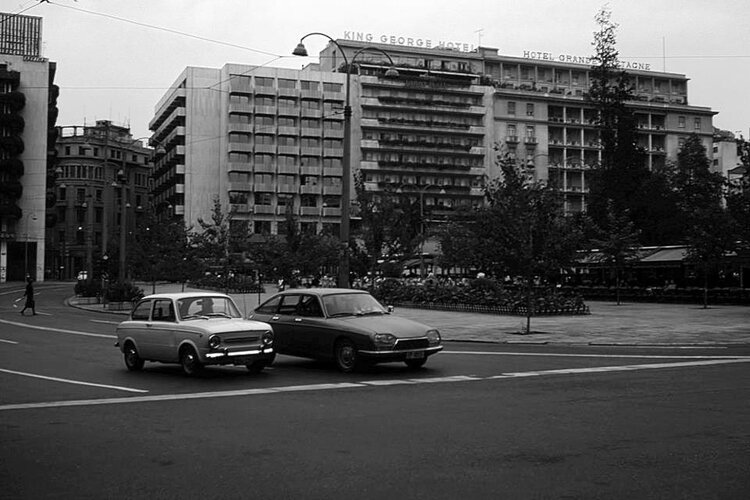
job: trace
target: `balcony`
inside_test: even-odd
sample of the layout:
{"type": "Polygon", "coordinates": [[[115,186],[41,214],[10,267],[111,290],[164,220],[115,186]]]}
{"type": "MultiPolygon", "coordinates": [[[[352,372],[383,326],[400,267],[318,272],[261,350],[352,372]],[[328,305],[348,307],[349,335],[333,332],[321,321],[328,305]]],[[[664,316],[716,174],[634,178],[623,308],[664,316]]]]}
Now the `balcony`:
{"type": "Polygon", "coordinates": [[[318,195],[322,193],[322,187],[319,185],[304,184],[300,186],[300,191],[299,189],[300,194],[313,194],[318,195]]]}
{"type": "Polygon", "coordinates": [[[279,106],[278,109],[278,115],[281,116],[288,116],[295,117],[299,116],[299,108],[290,106],[279,106]]]}
{"type": "Polygon", "coordinates": [[[337,147],[329,148],[331,147],[327,148],[323,148],[323,156],[326,157],[343,157],[343,147],[337,147]]]}
{"type": "Polygon", "coordinates": [[[322,213],[324,217],[340,217],[341,215],[341,208],[339,207],[324,207],[322,213]]]}
{"type": "Polygon", "coordinates": [[[321,156],[322,152],[322,148],[320,146],[314,147],[306,146],[302,146],[300,149],[301,155],[306,156],[313,156],[317,157],[321,156]]]}
{"type": "Polygon", "coordinates": [[[300,215],[305,216],[318,216],[322,213],[318,207],[301,207],[300,210],[300,215]]]}
{"type": "Polygon", "coordinates": [[[322,100],[323,96],[323,92],[316,90],[302,90],[300,93],[302,99],[313,100],[322,100]]]}
{"type": "Polygon", "coordinates": [[[278,165],[277,169],[277,173],[282,174],[293,174],[295,175],[299,173],[299,166],[295,165],[278,165]]]}
{"type": "Polygon", "coordinates": [[[301,135],[304,137],[317,137],[315,138],[321,137],[321,130],[320,128],[316,128],[302,127],[301,130],[301,135]]]}
{"type": "MultiPolygon", "coordinates": [[[[274,183],[254,183],[253,188],[254,192],[270,192],[272,193],[276,191],[275,187],[276,187],[274,183]]],[[[262,213],[256,210],[256,213],[262,213]]],[[[266,213],[272,213],[271,211],[266,213]]]]}
{"type": "Polygon", "coordinates": [[[289,155],[298,156],[300,153],[300,147],[298,146],[280,145],[278,147],[278,154],[283,155],[289,155]]]}
{"type": "Polygon", "coordinates": [[[253,172],[258,173],[275,173],[276,167],[274,164],[255,163],[253,167],[253,172]]]}
{"type": "Polygon", "coordinates": [[[253,125],[249,123],[236,123],[230,122],[228,125],[228,132],[253,132],[253,125]]]}
{"type": "Polygon", "coordinates": [[[253,210],[255,214],[273,214],[274,212],[274,207],[269,205],[253,205],[253,210]]]}
{"type": "Polygon", "coordinates": [[[343,167],[324,167],[323,170],[323,176],[342,177],[343,175],[343,167]]]}
{"type": "Polygon", "coordinates": [[[252,114],[253,110],[253,106],[251,102],[230,102],[228,107],[229,113],[233,113],[252,114]]]}
{"type": "Polygon", "coordinates": [[[255,106],[255,113],[258,114],[272,115],[276,115],[277,111],[277,107],[275,106],[255,106]]]}
{"type": "Polygon", "coordinates": [[[296,194],[298,190],[296,184],[292,183],[279,183],[278,186],[277,192],[282,193],[289,193],[296,194]]]}
{"type": "Polygon", "coordinates": [[[235,152],[241,152],[250,153],[253,151],[253,147],[251,143],[245,142],[236,142],[230,141],[228,145],[228,152],[232,153],[235,152]]]}
{"type": "Polygon", "coordinates": [[[306,175],[319,176],[322,172],[322,167],[316,166],[308,166],[302,165],[300,168],[300,175],[306,175]]]}
{"type": "Polygon", "coordinates": [[[524,142],[525,144],[536,145],[538,142],[537,138],[535,137],[528,136],[524,138],[524,142]]]}
{"type": "Polygon", "coordinates": [[[278,96],[285,97],[298,97],[299,95],[299,91],[295,88],[278,88],[277,93],[278,91],[278,96]]]}
{"type": "Polygon", "coordinates": [[[270,144],[256,144],[254,149],[255,153],[259,153],[276,154],[276,145],[270,144]]]}
{"type": "Polygon", "coordinates": [[[278,129],[278,135],[295,136],[295,137],[299,135],[299,130],[297,127],[285,126],[279,126],[278,129]]]}
{"type": "Polygon", "coordinates": [[[510,136],[506,136],[506,143],[518,143],[518,136],[514,135],[508,135],[510,136]]]}
{"type": "Polygon", "coordinates": [[[342,191],[342,187],[340,186],[324,186],[323,190],[323,194],[326,195],[341,195],[342,191]]]}
{"type": "Polygon", "coordinates": [[[321,118],[322,116],[322,110],[318,109],[302,108],[301,112],[301,116],[307,118],[321,118]]]}
{"type": "Polygon", "coordinates": [[[245,172],[249,173],[253,171],[251,163],[241,162],[229,162],[227,169],[230,172],[245,172]]]}
{"type": "Polygon", "coordinates": [[[252,211],[249,204],[238,204],[230,203],[230,210],[234,211],[236,213],[251,213],[252,211]]]}
{"type": "Polygon", "coordinates": [[[344,134],[343,130],[327,129],[325,129],[323,134],[325,138],[333,138],[342,139],[344,135],[344,134]]]}
{"type": "Polygon", "coordinates": [[[232,191],[247,192],[252,191],[252,184],[249,182],[234,182],[230,181],[228,184],[228,191],[232,191]]]}

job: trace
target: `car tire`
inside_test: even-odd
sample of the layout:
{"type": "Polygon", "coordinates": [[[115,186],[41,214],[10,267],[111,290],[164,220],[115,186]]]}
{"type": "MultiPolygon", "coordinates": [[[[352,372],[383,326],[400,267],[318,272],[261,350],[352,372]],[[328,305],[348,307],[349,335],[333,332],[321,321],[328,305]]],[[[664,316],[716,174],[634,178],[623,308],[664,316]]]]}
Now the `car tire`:
{"type": "Polygon", "coordinates": [[[192,347],[185,347],[180,350],[180,364],[184,373],[189,376],[193,376],[196,375],[202,371],[203,366],[199,359],[197,354],[192,347]]]}
{"type": "Polygon", "coordinates": [[[428,358],[424,357],[423,358],[417,359],[411,359],[405,360],[406,365],[411,369],[418,369],[424,366],[428,358]]]}
{"type": "Polygon", "coordinates": [[[123,353],[124,361],[126,366],[129,371],[138,371],[142,370],[145,362],[139,355],[136,348],[132,342],[128,342],[125,346],[123,353]]]}
{"type": "Polygon", "coordinates": [[[351,340],[345,338],[339,340],[336,344],[334,350],[334,358],[337,368],[344,373],[351,373],[356,369],[359,363],[357,349],[355,345],[351,340]]]}

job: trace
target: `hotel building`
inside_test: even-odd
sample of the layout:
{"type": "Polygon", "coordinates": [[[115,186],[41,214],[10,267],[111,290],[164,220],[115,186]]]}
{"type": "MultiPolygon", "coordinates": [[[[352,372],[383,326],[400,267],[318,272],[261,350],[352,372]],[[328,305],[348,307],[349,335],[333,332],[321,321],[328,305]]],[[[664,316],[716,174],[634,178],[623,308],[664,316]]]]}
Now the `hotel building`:
{"type": "MultiPolygon", "coordinates": [[[[566,212],[585,211],[589,171],[601,159],[594,111],[584,96],[590,85],[590,65],[567,59],[499,56],[497,49],[481,48],[471,52],[445,49],[370,43],[348,39],[329,44],[320,54],[320,63],[298,70],[226,64],[222,69],[187,68],[158,104],[150,126],[155,140],[166,147],[166,154],[156,159],[154,193],[156,205],[169,206],[191,226],[200,217],[208,219],[216,197],[255,233],[278,233],[291,212],[306,230],[336,229],[340,218],[341,182],[353,183],[353,176],[360,172],[367,190],[378,192],[396,192],[420,201],[428,219],[440,220],[458,207],[482,204],[484,181],[498,176],[495,147],[508,152],[536,179],[553,179],[564,194],[566,212]],[[352,74],[349,100],[352,107],[351,178],[343,179],[343,107],[346,101],[346,61],[357,68],[352,74]],[[399,75],[395,78],[386,77],[392,63],[399,75]]],[[[692,132],[699,135],[710,152],[713,132],[711,108],[689,105],[686,75],[629,68],[637,99],[629,103],[638,118],[639,143],[648,153],[649,167],[656,168],[675,158],[681,144],[692,132]]]]}

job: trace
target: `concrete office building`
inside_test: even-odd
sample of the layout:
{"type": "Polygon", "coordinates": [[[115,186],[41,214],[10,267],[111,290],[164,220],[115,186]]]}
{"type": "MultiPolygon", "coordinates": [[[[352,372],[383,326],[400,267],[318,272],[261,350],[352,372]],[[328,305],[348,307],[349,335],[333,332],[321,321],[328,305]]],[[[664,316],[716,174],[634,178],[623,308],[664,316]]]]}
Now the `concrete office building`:
{"type": "MultiPolygon", "coordinates": [[[[159,103],[151,126],[155,139],[167,147],[167,156],[157,160],[154,197],[193,224],[198,217],[208,217],[217,195],[224,206],[232,205],[251,231],[277,233],[291,212],[307,231],[329,226],[337,235],[341,187],[342,177],[345,62],[353,63],[357,71],[351,74],[352,138],[352,177],[360,171],[367,189],[376,192],[397,192],[420,201],[428,219],[439,220],[459,207],[482,203],[484,179],[498,177],[495,146],[510,153],[537,180],[554,178],[565,196],[565,209],[569,212],[585,210],[589,171],[601,159],[594,110],[584,98],[590,84],[590,65],[581,58],[528,53],[521,57],[501,56],[496,49],[482,48],[468,52],[453,49],[376,43],[343,38],[321,51],[320,63],[298,70],[231,65],[219,69],[187,68],[159,103]],[[392,60],[399,77],[386,78],[392,60]]],[[[711,151],[713,110],[689,104],[686,75],[653,71],[645,64],[632,64],[628,69],[636,90],[636,99],[630,103],[638,118],[639,142],[648,152],[649,167],[656,168],[675,158],[682,142],[692,133],[697,133],[711,151]]]]}
{"type": "Polygon", "coordinates": [[[22,280],[28,275],[37,280],[44,280],[45,230],[45,208],[49,178],[54,168],[54,126],[57,115],[56,105],[58,90],[54,83],[56,65],[40,55],[42,18],[2,13],[0,17],[0,282],[22,280]]]}

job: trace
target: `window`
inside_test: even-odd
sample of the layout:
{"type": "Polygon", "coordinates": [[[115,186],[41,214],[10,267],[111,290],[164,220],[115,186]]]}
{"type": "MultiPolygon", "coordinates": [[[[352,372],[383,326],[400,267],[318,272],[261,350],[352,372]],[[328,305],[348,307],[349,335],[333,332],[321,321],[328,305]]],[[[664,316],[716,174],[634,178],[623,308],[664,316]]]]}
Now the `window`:
{"type": "Polygon", "coordinates": [[[334,83],[324,82],[323,85],[323,90],[326,92],[342,92],[343,85],[338,83],[334,83]]]}
{"type": "Polygon", "coordinates": [[[255,205],[271,206],[272,202],[272,194],[270,193],[255,193],[255,205]]]}
{"type": "Polygon", "coordinates": [[[526,126],[526,137],[529,138],[534,138],[535,136],[535,127],[533,126],[526,126]]]}
{"type": "MultiPolygon", "coordinates": [[[[319,157],[307,156],[303,156],[301,160],[301,164],[305,166],[312,167],[317,167],[321,165],[321,161],[319,157]]],[[[304,147],[304,142],[303,145],[304,147]]]]}
{"type": "Polygon", "coordinates": [[[131,314],[132,320],[137,321],[147,321],[149,318],[152,302],[151,300],[146,300],[139,303],[135,308],[131,314]]]}
{"type": "Polygon", "coordinates": [[[296,80],[279,78],[278,82],[278,86],[279,88],[290,89],[295,89],[296,87],[296,80]]]}
{"type": "Polygon", "coordinates": [[[302,100],[302,108],[314,110],[321,110],[320,101],[314,100],[302,100]]]}
{"type": "Polygon", "coordinates": [[[527,103],[526,106],[526,115],[529,116],[534,116],[534,104],[532,103],[527,103]]]}
{"type": "Polygon", "coordinates": [[[257,173],[255,174],[254,175],[254,180],[256,184],[263,184],[267,185],[272,183],[273,181],[273,174],[257,173]]]}
{"type": "Polygon", "coordinates": [[[700,117],[696,117],[694,120],[694,129],[696,130],[700,130],[701,128],[701,119],[700,117]]]}
{"type": "Polygon", "coordinates": [[[302,137],[301,142],[302,147],[319,147],[320,145],[320,139],[318,138],[302,137]]]}
{"type": "Polygon", "coordinates": [[[678,119],[678,128],[685,128],[686,126],[686,118],[683,116],[679,116],[678,119]]]}
{"type": "Polygon", "coordinates": [[[307,90],[316,91],[320,88],[318,82],[312,81],[304,81],[304,80],[300,82],[301,84],[301,89],[303,90],[307,90]]]}
{"type": "Polygon", "coordinates": [[[297,144],[297,138],[292,136],[279,136],[278,139],[278,144],[281,146],[296,146],[297,144]]]}
{"type": "Polygon", "coordinates": [[[509,101],[507,104],[507,114],[510,115],[515,115],[516,113],[516,103],[512,101],[509,101]]]}
{"type": "Polygon", "coordinates": [[[290,127],[295,127],[296,125],[296,120],[295,118],[287,117],[279,117],[278,120],[278,124],[279,126],[290,127]]]}
{"type": "Polygon", "coordinates": [[[155,301],[153,313],[153,321],[170,322],[176,321],[175,312],[174,307],[171,300],[166,300],[162,299],[155,301]]]}
{"type": "Polygon", "coordinates": [[[302,127],[305,128],[316,129],[320,129],[320,120],[303,118],[302,121],[302,127]]]}
{"type": "Polygon", "coordinates": [[[256,76],[255,78],[255,82],[256,86],[261,87],[273,87],[274,85],[274,80],[273,78],[256,76]]]}

